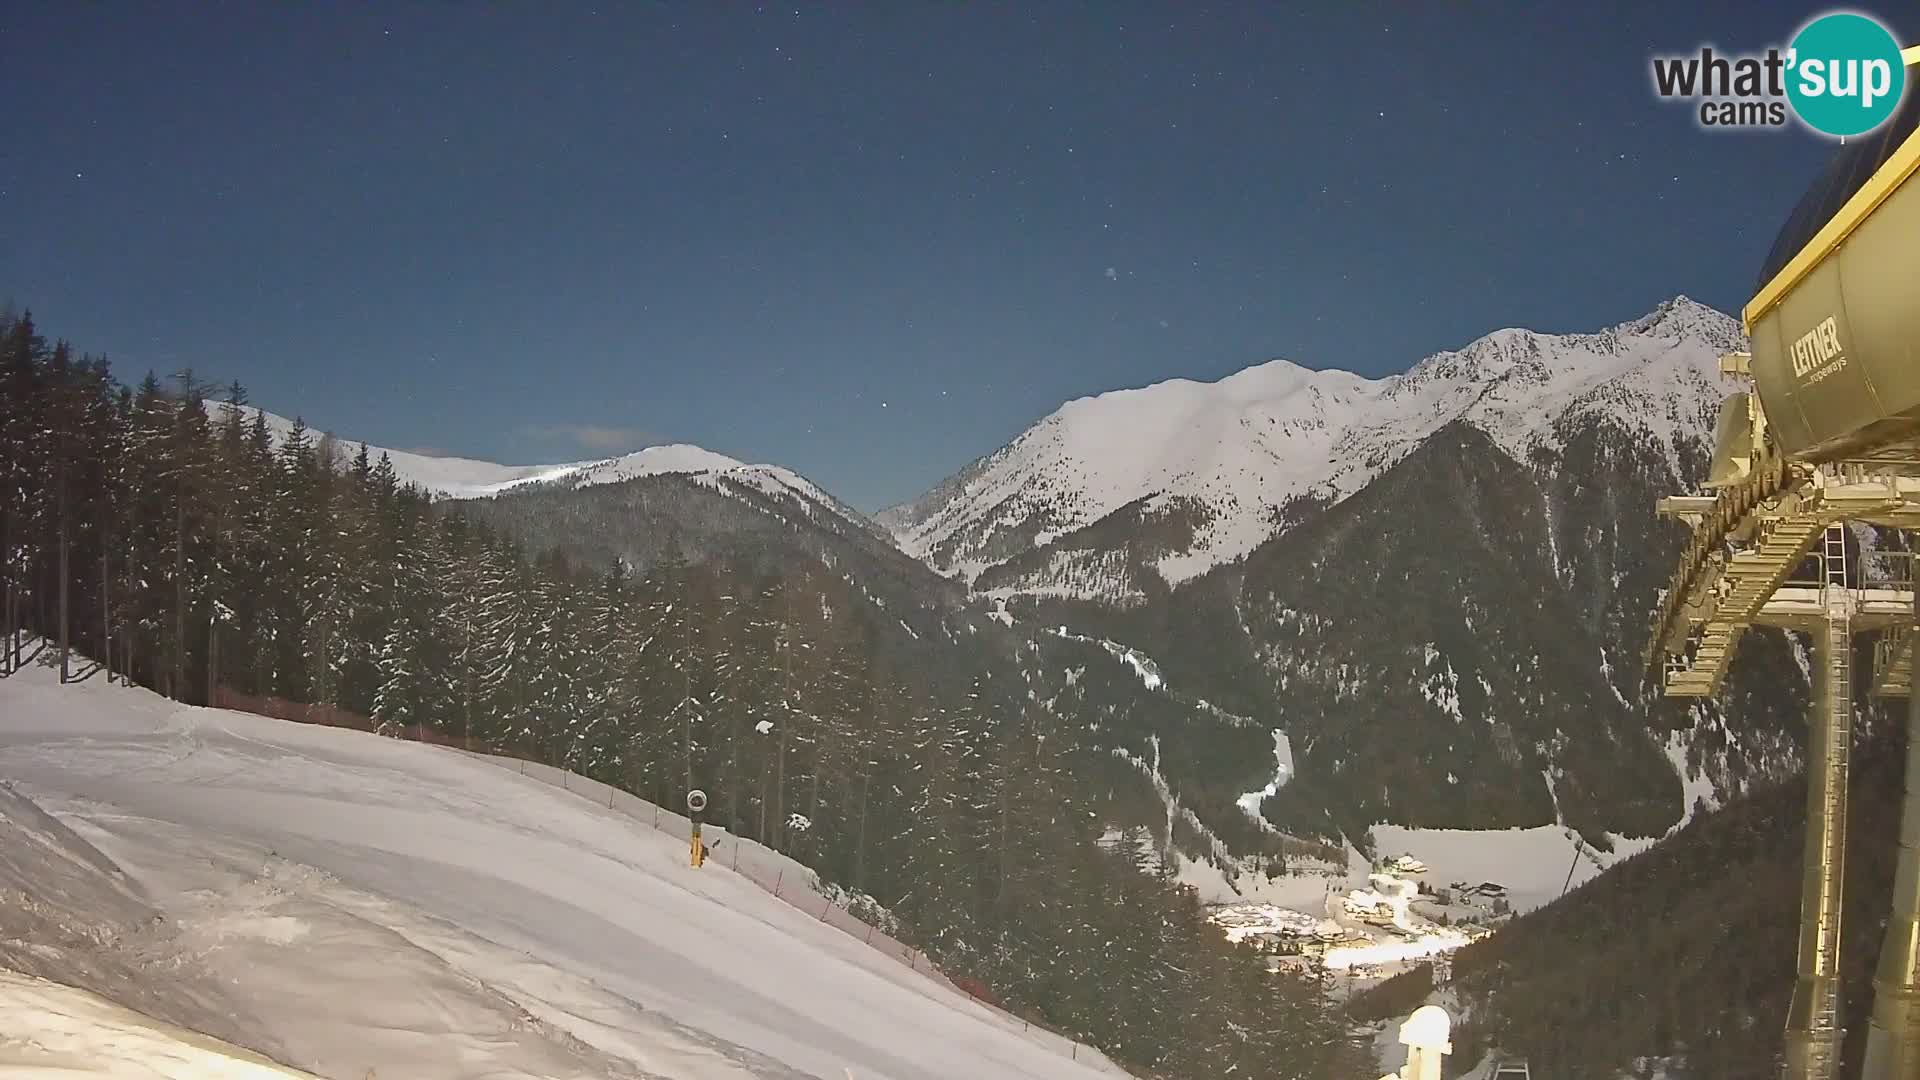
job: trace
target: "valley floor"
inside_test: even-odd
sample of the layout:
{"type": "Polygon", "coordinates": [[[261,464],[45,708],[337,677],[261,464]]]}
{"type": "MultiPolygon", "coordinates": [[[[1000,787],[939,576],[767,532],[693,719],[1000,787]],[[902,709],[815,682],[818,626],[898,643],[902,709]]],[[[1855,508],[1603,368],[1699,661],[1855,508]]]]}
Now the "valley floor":
{"type": "MultiPolygon", "coordinates": [[[[0,967],[78,987],[152,1018],[212,1035],[329,1078],[819,1077],[831,1080],[1108,1077],[1119,1072],[1101,1060],[1072,1060],[1036,1034],[780,901],[719,863],[689,869],[683,843],[563,791],[454,752],[357,733],[174,704],[152,694],[93,681],[61,687],[45,669],[29,668],[0,684],[0,967]]],[[[10,997],[0,1052],[32,1053],[15,1021],[37,1015],[10,997]]]]}

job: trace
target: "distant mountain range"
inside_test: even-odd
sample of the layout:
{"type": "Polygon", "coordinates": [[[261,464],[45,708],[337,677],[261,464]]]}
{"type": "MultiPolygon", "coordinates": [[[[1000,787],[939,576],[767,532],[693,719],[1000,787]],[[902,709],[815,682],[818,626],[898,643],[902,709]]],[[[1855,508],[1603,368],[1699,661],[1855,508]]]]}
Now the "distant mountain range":
{"type": "Polygon", "coordinates": [[[1516,462],[1562,447],[1570,427],[1585,417],[1605,418],[1663,449],[1677,476],[1684,443],[1697,438],[1729,387],[1717,373],[1717,357],[1743,340],[1735,321],[1681,295],[1642,317],[1598,332],[1557,335],[1501,329],[1458,350],[1430,355],[1403,374],[1378,379],[1275,360],[1206,384],[1181,379],[1074,400],[914,501],[879,514],[906,550],[938,569],[998,593],[1130,601],[1144,598],[1142,574],[1176,584],[1249,554],[1295,518],[1301,506],[1336,502],[1356,493],[1450,423],[1473,425],[1516,462]]]}
{"type": "Polygon", "coordinates": [[[1736,385],[1719,375],[1718,356],[1746,344],[1733,318],[1679,295],[1642,316],[1592,333],[1557,334],[1505,328],[1380,380],[1275,360],[1208,384],[1179,380],[1072,401],[920,498],[879,515],[905,549],[1021,617],[1122,643],[1154,659],[1167,687],[1286,733],[1295,757],[1294,778],[1263,801],[1265,818],[1296,834],[1364,840],[1372,823],[1473,829],[1566,824],[1604,848],[1617,836],[1657,836],[1687,817],[1702,794],[1711,802],[1798,765],[1797,707],[1807,684],[1794,647],[1782,634],[1761,634],[1743,655],[1725,706],[1665,703],[1642,685],[1637,665],[1649,611],[1680,534],[1653,514],[1659,496],[1693,489],[1703,475],[1716,406],[1736,385]]]}
{"type": "MultiPolygon", "coordinates": [[[[824,512],[879,534],[868,519],[794,471],[773,465],[750,464],[695,445],[682,443],[652,446],[633,453],[605,458],[543,465],[509,465],[452,456],[438,456],[372,445],[309,427],[312,438],[331,437],[339,454],[351,457],[364,445],[371,459],[388,458],[398,479],[442,498],[461,500],[487,498],[505,493],[535,490],[568,490],[619,483],[651,476],[681,476],[718,491],[749,492],[824,512]]],[[[295,420],[250,406],[239,406],[243,419],[250,424],[255,414],[263,414],[276,445],[294,429],[295,420]]],[[[229,405],[209,400],[207,410],[216,420],[229,405]]]]}
{"type": "MultiPolygon", "coordinates": [[[[1587,334],[1502,329],[1380,380],[1272,360],[1211,383],[1176,380],[1073,400],[918,498],[867,519],[794,473],[682,445],[557,466],[508,466],[387,451],[397,472],[538,549],[590,561],[711,561],[831,583],[855,626],[866,663],[916,674],[940,701],[962,704],[982,679],[1014,679],[1019,694],[1112,752],[1070,778],[1112,836],[1145,835],[1209,901],[1250,894],[1288,903],[1314,870],[1343,871],[1343,846],[1449,844],[1441,829],[1563,829],[1584,841],[1555,850],[1552,866],[1512,867],[1555,895],[1562,879],[1583,880],[1666,835],[1675,839],[1459,956],[1454,967],[1473,1054],[1492,1042],[1542,1062],[1623,1068],[1634,1057],[1681,1054],[1713,1075],[1745,1075],[1771,1059],[1777,1037],[1726,1039],[1784,1008],[1795,896],[1808,659],[1801,643],[1779,631],[1750,632],[1718,701],[1663,700],[1637,670],[1650,612],[1683,536],[1653,513],[1659,496],[1696,489],[1706,470],[1714,411],[1735,384],[1718,374],[1718,356],[1746,345],[1734,318],[1680,296],[1637,318],[1587,334]],[[1562,1040],[1593,996],[1555,976],[1565,956],[1629,989],[1643,982],[1647,941],[1700,952],[1675,994],[1648,998],[1593,1046],[1562,1040]],[[1270,882],[1258,872],[1280,858],[1310,875],[1270,882]]],[[[1849,999],[1863,1002],[1883,889],[1850,890],[1849,999]]],[[[1890,813],[1884,751],[1868,758],[1855,793],[1876,822],[1890,813]]],[[[1881,844],[1859,861],[1873,881],[1888,873],[1881,844]]]]}
{"type": "MultiPolygon", "coordinates": [[[[1729,707],[1667,705],[1641,686],[1634,663],[1677,531],[1652,515],[1658,496],[1691,488],[1702,474],[1714,410],[1733,385],[1718,374],[1718,356],[1745,343],[1731,317],[1679,295],[1638,318],[1587,334],[1503,329],[1381,380],[1273,360],[1208,384],[1179,380],[1073,400],[918,499],[868,519],[793,472],[679,444],[597,461],[518,467],[385,450],[400,477],[455,500],[533,544],[592,561],[720,558],[772,568],[796,558],[825,567],[866,593],[904,658],[973,647],[978,612],[1020,624],[1037,690],[1059,680],[1044,658],[1070,648],[1116,662],[1099,723],[1143,770],[1174,742],[1216,741],[1166,756],[1165,795],[1235,853],[1262,846],[1261,829],[1364,844],[1371,824],[1494,828],[1563,823],[1604,846],[1612,835],[1656,836],[1687,817],[1698,794],[1715,800],[1799,762],[1792,703],[1806,685],[1787,638],[1759,634],[1733,675],[1729,707]],[[1275,783],[1264,734],[1276,729],[1289,739],[1295,765],[1286,784],[1275,783]],[[1113,710],[1154,718],[1130,729],[1113,710]],[[1240,805],[1261,805],[1262,820],[1249,823],[1240,805]]],[[[1054,686],[1057,708],[1089,689],[1054,686]]]]}

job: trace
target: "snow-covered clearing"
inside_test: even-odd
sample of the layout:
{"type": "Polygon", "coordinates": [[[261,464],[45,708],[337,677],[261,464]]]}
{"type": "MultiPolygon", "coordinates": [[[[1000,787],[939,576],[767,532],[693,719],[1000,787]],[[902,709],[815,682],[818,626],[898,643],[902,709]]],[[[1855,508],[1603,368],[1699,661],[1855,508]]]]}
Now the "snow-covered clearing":
{"type": "Polygon", "coordinates": [[[1687,733],[1676,731],[1668,734],[1664,744],[1664,750],[1682,784],[1683,814],[1671,831],[1676,831],[1692,821],[1698,807],[1703,803],[1708,810],[1719,808],[1719,798],[1713,781],[1704,771],[1691,768],[1687,760],[1687,733]]]}
{"type": "Polygon", "coordinates": [[[1283,732],[1277,728],[1272,731],[1276,769],[1273,780],[1259,790],[1243,794],[1235,801],[1255,821],[1271,829],[1261,810],[1263,801],[1277,793],[1293,776],[1294,760],[1289,740],[1283,732]]]}
{"type": "Polygon", "coordinates": [[[1606,867],[1648,847],[1654,841],[1613,838],[1616,851],[1606,854],[1578,842],[1572,830],[1548,824],[1526,829],[1494,830],[1415,829],[1378,823],[1371,829],[1375,844],[1381,854],[1411,854],[1428,865],[1429,872],[1415,876],[1440,889],[1459,881],[1475,885],[1488,881],[1504,886],[1512,909],[1516,914],[1535,909],[1559,897],[1563,891],[1598,876],[1606,867]]]}
{"type": "Polygon", "coordinates": [[[594,802],[485,761],[430,746],[171,703],[149,693],[92,682],[63,687],[37,667],[0,682],[0,803],[0,890],[26,902],[0,905],[0,966],[80,987],[144,1014],[213,1034],[321,1076],[342,1078],[819,1077],[830,1079],[1112,1076],[1117,1069],[979,1004],[773,896],[727,867],[729,837],[701,871],[687,867],[684,841],[594,802]]]}
{"type": "Polygon", "coordinates": [[[1319,864],[1300,859],[1301,864],[1271,878],[1250,866],[1242,865],[1231,881],[1221,867],[1176,854],[1179,860],[1175,880],[1193,888],[1197,899],[1206,904],[1261,903],[1305,911],[1320,911],[1326,907],[1329,897],[1342,890],[1343,878],[1337,870],[1318,871],[1319,864]]]}
{"type": "Polygon", "coordinates": [[[1469,942],[1468,934],[1451,928],[1426,927],[1411,938],[1377,937],[1371,943],[1340,946],[1327,950],[1323,961],[1330,970],[1340,970],[1376,968],[1439,956],[1455,951],[1469,942]]]}

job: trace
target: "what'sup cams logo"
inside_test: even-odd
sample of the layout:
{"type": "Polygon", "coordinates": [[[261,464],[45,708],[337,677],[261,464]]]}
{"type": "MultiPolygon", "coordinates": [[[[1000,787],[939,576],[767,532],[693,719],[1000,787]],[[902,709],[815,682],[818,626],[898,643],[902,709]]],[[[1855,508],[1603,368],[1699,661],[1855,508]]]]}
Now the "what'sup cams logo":
{"type": "Polygon", "coordinates": [[[1899,106],[1908,82],[1899,43],[1889,29],[1871,17],[1849,12],[1823,14],[1803,26],[1784,50],[1775,46],[1760,54],[1724,55],[1706,46],[1694,54],[1652,57],[1653,86],[1659,97],[1696,103],[1698,124],[1711,129],[1784,127],[1793,115],[1809,128],[1827,136],[1846,137],[1868,133],[1887,120],[1899,106]]]}

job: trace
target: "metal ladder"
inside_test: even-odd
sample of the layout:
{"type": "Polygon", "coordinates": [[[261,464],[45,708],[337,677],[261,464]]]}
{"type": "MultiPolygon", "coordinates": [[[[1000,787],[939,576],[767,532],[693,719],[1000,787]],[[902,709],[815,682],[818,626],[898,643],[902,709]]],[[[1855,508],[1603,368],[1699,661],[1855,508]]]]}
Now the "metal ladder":
{"type": "Polygon", "coordinates": [[[1847,587],[1845,528],[1843,524],[1835,523],[1826,528],[1822,541],[1822,580],[1824,585],[1842,588],[1847,587]]]}

